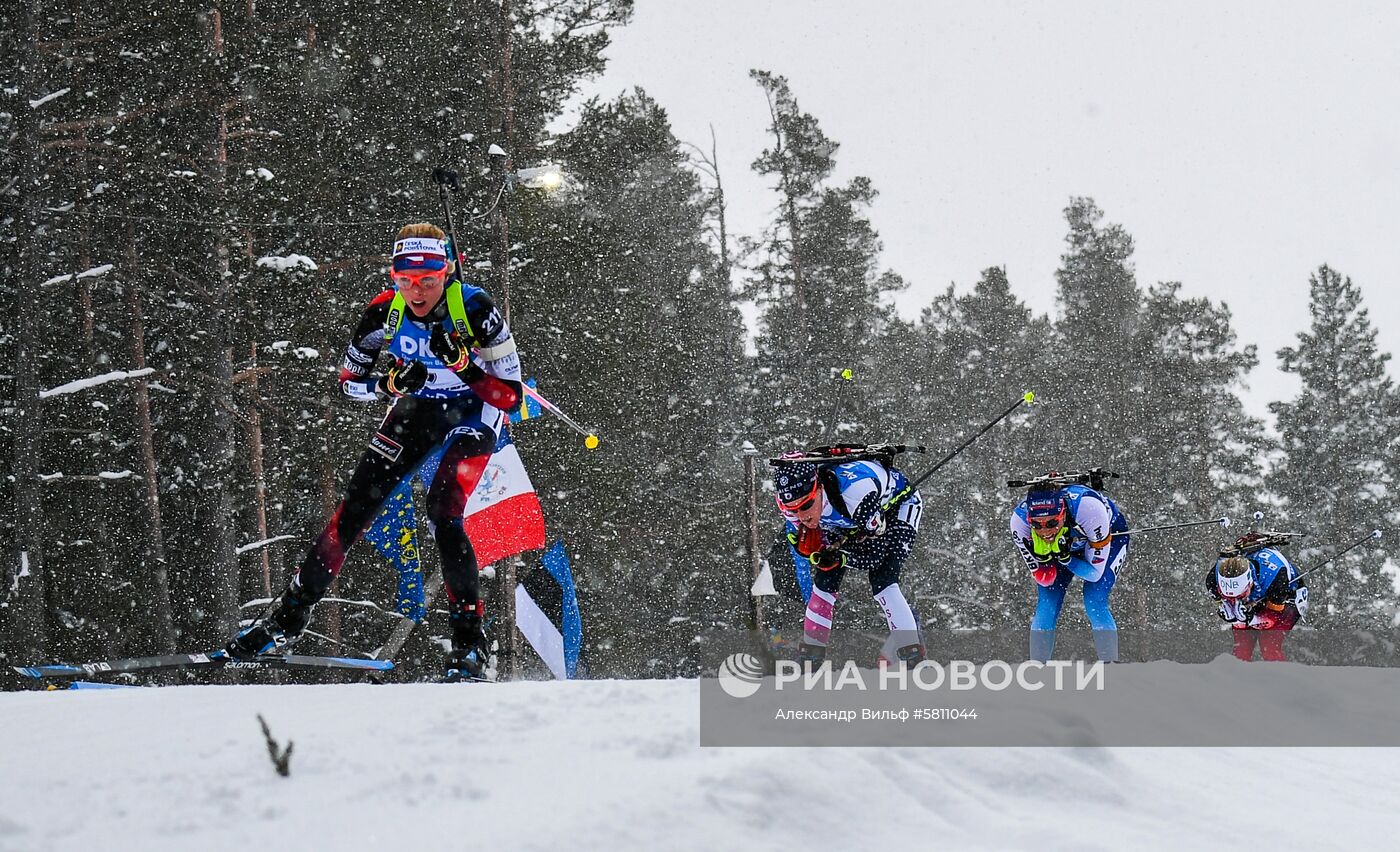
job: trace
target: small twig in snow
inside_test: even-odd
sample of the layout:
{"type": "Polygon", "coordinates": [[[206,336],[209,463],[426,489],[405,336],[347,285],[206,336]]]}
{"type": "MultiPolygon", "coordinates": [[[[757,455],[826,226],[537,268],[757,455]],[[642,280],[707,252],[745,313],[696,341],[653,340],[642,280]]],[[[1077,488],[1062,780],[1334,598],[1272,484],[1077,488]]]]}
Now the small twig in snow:
{"type": "Polygon", "coordinates": [[[289,740],[285,749],[280,749],[278,744],[271,735],[269,727],[262,715],[258,713],[257,717],[266,741],[269,755],[278,774],[284,777],[289,777],[289,760],[295,744],[289,740]]]}

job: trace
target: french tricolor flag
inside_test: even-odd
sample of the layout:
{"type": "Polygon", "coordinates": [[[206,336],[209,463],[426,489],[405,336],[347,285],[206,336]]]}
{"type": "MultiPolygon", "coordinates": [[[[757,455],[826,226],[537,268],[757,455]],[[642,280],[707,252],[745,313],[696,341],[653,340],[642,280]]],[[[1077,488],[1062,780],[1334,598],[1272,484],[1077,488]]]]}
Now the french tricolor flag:
{"type": "Polygon", "coordinates": [[[479,565],[486,566],[528,550],[542,549],[545,544],[545,526],[541,505],[506,426],[502,424],[497,444],[477,486],[466,505],[464,527],[475,551],[479,565]]]}

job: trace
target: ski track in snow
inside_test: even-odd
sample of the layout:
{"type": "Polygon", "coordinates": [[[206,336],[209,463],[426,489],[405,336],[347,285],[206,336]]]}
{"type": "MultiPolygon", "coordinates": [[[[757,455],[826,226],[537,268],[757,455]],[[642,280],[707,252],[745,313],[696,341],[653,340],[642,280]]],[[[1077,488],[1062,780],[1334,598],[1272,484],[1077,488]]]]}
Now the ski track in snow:
{"type": "Polygon", "coordinates": [[[1391,797],[1400,779],[1397,749],[1013,748],[699,748],[697,684],[691,680],[464,685],[206,686],[0,695],[0,850],[465,849],[522,850],[607,849],[1113,849],[1204,848],[1271,837],[1295,848],[1367,847],[1400,828],[1391,797]],[[278,742],[295,741],[289,779],[274,774],[256,718],[262,712],[278,742]]]}

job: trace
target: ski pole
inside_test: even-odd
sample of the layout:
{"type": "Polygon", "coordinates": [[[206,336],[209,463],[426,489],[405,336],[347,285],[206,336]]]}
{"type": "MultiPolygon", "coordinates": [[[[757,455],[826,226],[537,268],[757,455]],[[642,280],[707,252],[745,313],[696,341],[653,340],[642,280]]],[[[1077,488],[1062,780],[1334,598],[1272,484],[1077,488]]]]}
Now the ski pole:
{"type": "Polygon", "coordinates": [[[590,449],[596,449],[599,444],[598,436],[593,432],[581,426],[568,416],[536,390],[528,385],[522,385],[526,394],[537,402],[545,409],[556,416],[572,429],[584,436],[585,446],[590,449]]]}
{"type": "Polygon", "coordinates": [[[826,422],[822,425],[820,434],[826,435],[828,426],[832,427],[830,434],[833,440],[840,440],[834,425],[840,413],[841,405],[847,385],[853,381],[853,371],[847,367],[834,374],[832,378],[839,378],[841,382],[834,394],[834,402],[831,413],[826,422]]]}
{"type": "Polygon", "coordinates": [[[1194,527],[1212,525],[1218,525],[1225,529],[1231,526],[1231,520],[1227,515],[1222,517],[1206,520],[1148,527],[1112,533],[1113,537],[1149,532],[1161,531],[1194,527]]]}
{"type": "MultiPolygon", "coordinates": [[[[883,514],[900,501],[980,437],[1023,405],[1032,405],[1036,395],[1031,391],[1027,391],[1004,411],[963,442],[923,474],[912,481],[881,504],[879,511],[883,514]]],[[[832,544],[830,548],[840,548],[857,531],[849,530],[841,540],[832,544]]]]}
{"type": "Polygon", "coordinates": [[[457,277],[460,281],[464,272],[460,269],[455,268],[461,264],[462,260],[460,248],[456,235],[455,223],[449,191],[458,191],[460,186],[458,173],[445,167],[437,167],[433,169],[432,177],[439,187],[439,193],[444,209],[447,222],[447,231],[451,247],[452,260],[457,277]]]}
{"type": "Polygon", "coordinates": [[[1382,530],[1374,529],[1370,533],[1350,544],[1324,561],[1313,566],[1296,576],[1293,581],[1295,583],[1300,581],[1308,575],[1317,571],[1331,563],[1350,551],[1369,541],[1382,538],[1382,530]]]}
{"type": "Polygon", "coordinates": [[[1032,391],[1027,391],[1008,408],[957,447],[925,473],[914,480],[882,504],[881,510],[885,511],[905,497],[980,437],[1018,409],[1023,404],[1028,405],[1033,404],[1035,396],[1032,391]]]}

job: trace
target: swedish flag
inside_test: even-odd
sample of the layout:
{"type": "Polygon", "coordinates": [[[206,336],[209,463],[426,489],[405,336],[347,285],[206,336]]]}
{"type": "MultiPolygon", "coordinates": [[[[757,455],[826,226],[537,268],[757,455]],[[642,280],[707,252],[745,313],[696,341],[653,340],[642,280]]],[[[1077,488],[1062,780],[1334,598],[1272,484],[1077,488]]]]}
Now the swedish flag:
{"type": "MultiPolygon", "coordinates": [[[[514,424],[529,419],[541,416],[543,412],[541,405],[529,394],[522,394],[520,405],[509,413],[509,423],[514,424]]],[[[533,378],[525,381],[525,385],[533,389],[536,389],[536,382],[533,378]]]]}

